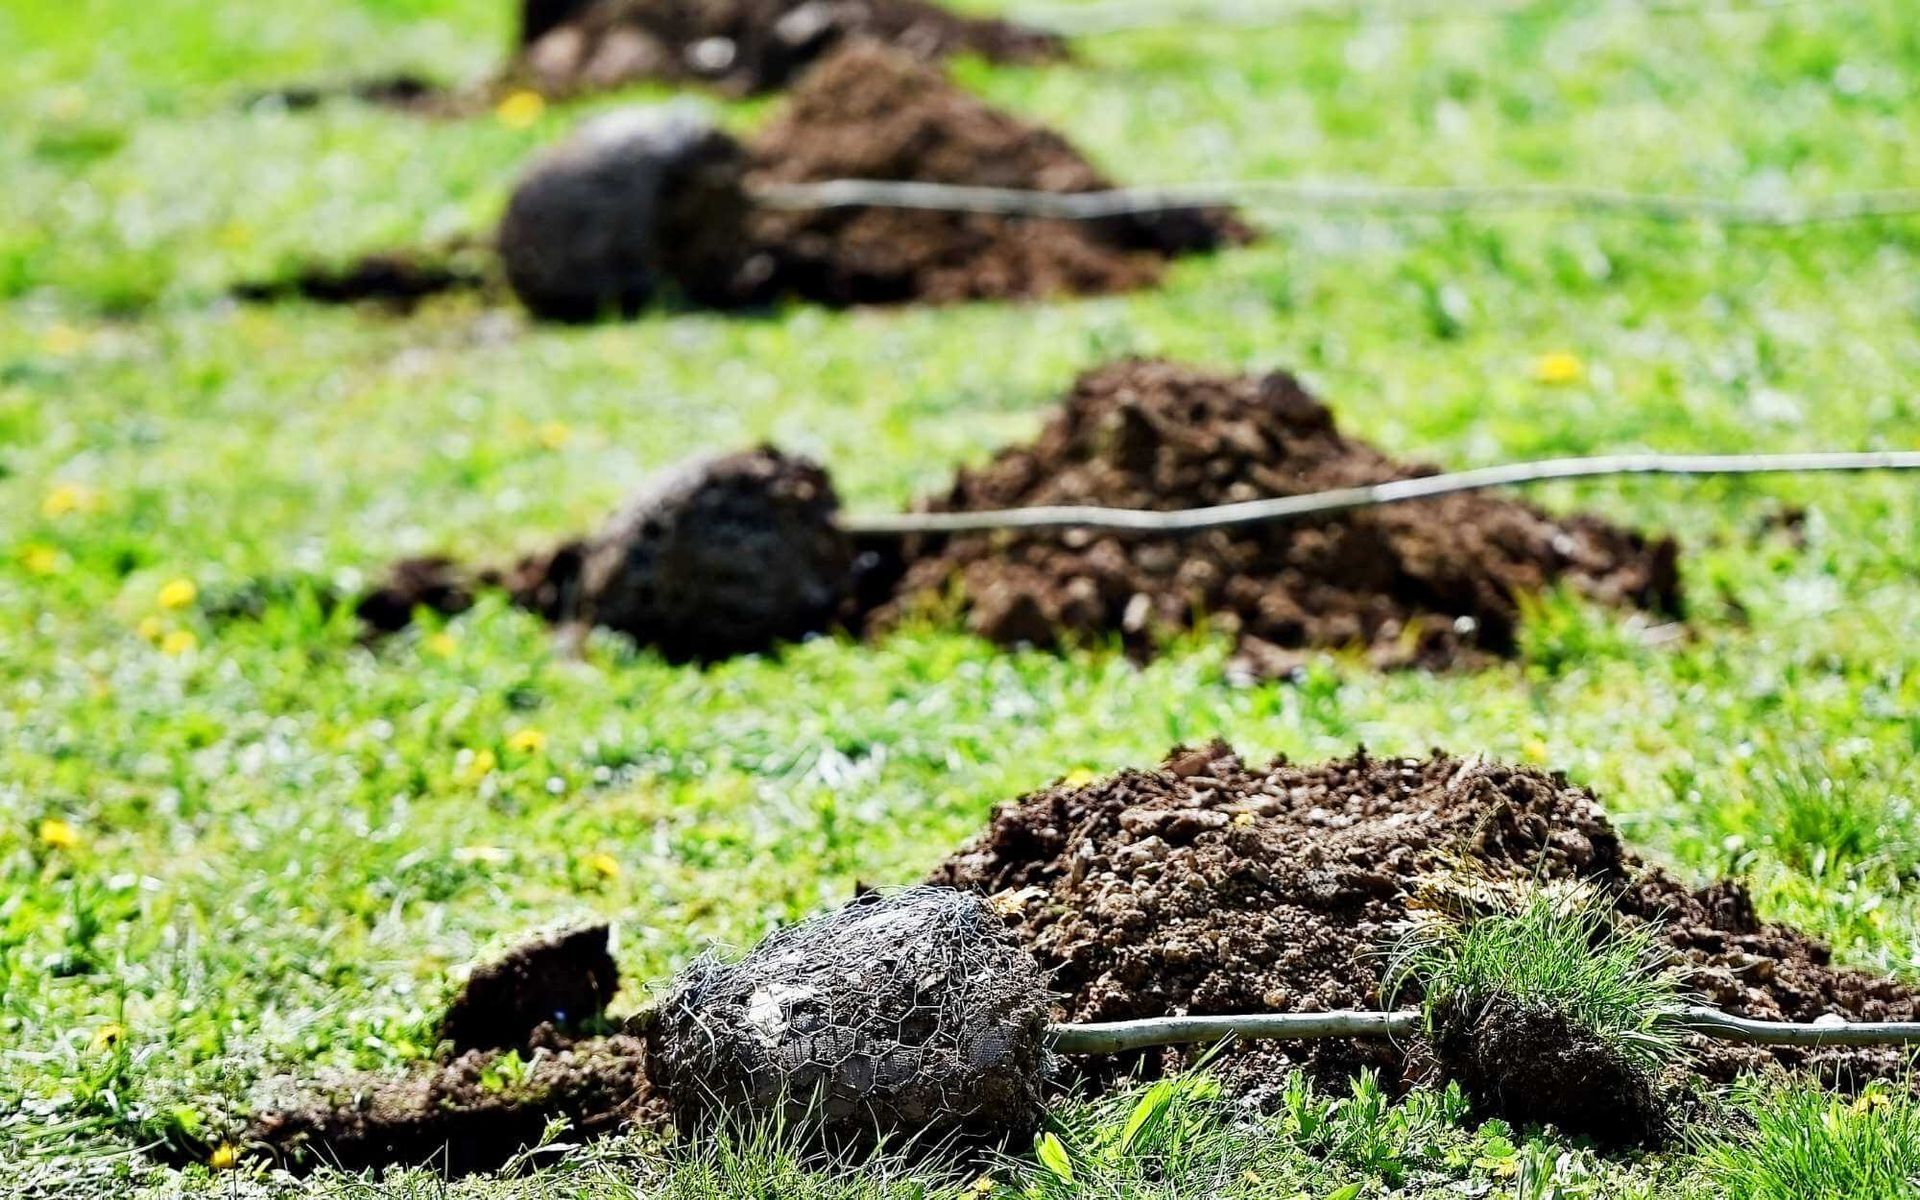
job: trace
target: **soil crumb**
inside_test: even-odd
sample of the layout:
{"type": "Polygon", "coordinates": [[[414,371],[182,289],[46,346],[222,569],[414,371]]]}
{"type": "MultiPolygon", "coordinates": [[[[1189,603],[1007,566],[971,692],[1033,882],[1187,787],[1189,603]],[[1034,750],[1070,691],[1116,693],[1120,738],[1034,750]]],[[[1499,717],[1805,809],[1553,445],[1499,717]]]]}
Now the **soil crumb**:
{"type": "MultiPolygon", "coordinates": [[[[967,627],[996,643],[1046,646],[1118,635],[1135,654],[1146,656],[1168,631],[1190,629],[1202,616],[1237,638],[1236,673],[1261,679],[1289,675],[1310,647],[1361,647],[1376,666],[1438,668],[1516,653],[1521,597],[1562,582],[1595,599],[1677,616],[1681,607],[1676,546],[1580,513],[1559,519],[1507,495],[1487,491],[1357,510],[1311,519],[1163,538],[1077,531],[968,535],[908,542],[899,597],[875,616],[881,628],[914,611],[948,605],[957,585],[967,627]]],[[[1230,503],[1435,474],[1435,465],[1401,462],[1340,432],[1331,413],[1290,374],[1226,375],[1161,361],[1131,360],[1082,375],[1035,443],[1003,450],[982,468],[962,470],[947,493],[925,507],[935,511],[971,511],[1058,503],[1166,510],[1230,503]]]]}
{"type": "Polygon", "coordinates": [[[1063,59],[1066,44],[1056,35],[1000,20],[962,16],[925,0],[524,0],[520,48],[506,78],[550,95],[572,95],[612,89],[643,80],[705,83],[738,95],[784,88],[804,67],[850,39],[871,39],[922,61],[972,53],[998,63],[1032,64],[1063,59]]]}
{"type": "Polygon", "coordinates": [[[610,927],[602,924],[557,933],[522,943],[500,958],[476,967],[449,1005],[441,1024],[441,1036],[458,1051],[525,1047],[544,1025],[566,1030],[600,1017],[619,985],[618,970],[609,950],[610,927]]]}
{"type": "MultiPolygon", "coordinates": [[[[1760,921],[1740,884],[1724,881],[1696,891],[1628,854],[1593,794],[1545,771],[1435,753],[1426,758],[1377,758],[1366,753],[1313,766],[1248,766],[1223,742],[1207,746],[1176,748],[1157,770],[1129,770],[1079,787],[1062,782],[998,808],[986,830],[935,869],[927,881],[991,895],[1050,977],[1066,1021],[1103,1021],[1177,1014],[1319,1011],[1412,1003],[1417,995],[1382,995],[1388,948],[1410,914],[1408,897],[1433,877],[1467,870],[1492,881],[1583,880],[1613,902],[1623,923],[1657,921],[1678,965],[1708,1004],[1759,1019],[1810,1021],[1829,1013],[1858,1021],[1920,1018],[1920,992],[1895,980],[1832,966],[1828,947],[1790,928],[1760,921]]],[[[1437,1076],[1432,1047],[1356,1041],[1289,1046],[1268,1042],[1234,1048],[1217,1065],[1231,1086],[1270,1099],[1289,1067],[1304,1064],[1322,1078],[1343,1078],[1366,1065],[1403,1087],[1437,1076]]],[[[1694,1038],[1692,1068],[1718,1082],[1770,1064],[1805,1070],[1847,1088],[1873,1078],[1904,1078],[1906,1058],[1897,1048],[1809,1050],[1742,1046],[1694,1038]]],[[[1184,1051],[1164,1051],[1141,1060],[1149,1071],[1190,1063],[1184,1051]]]]}
{"type": "MultiPolygon", "coordinates": [[[[1156,284],[1168,259],[1250,240],[1253,233],[1230,214],[1214,210],[1179,210],[1089,223],[887,208],[784,210],[760,207],[749,210],[738,235],[717,226],[712,235],[733,238],[764,266],[740,270],[746,302],[786,293],[826,305],[1014,299],[1139,289],[1156,284]]],[[[860,178],[1026,189],[1060,193],[1104,190],[1115,186],[1064,138],[987,104],[950,83],[938,69],[877,45],[860,42],[838,52],[806,74],[790,94],[784,109],[751,143],[746,171],[748,184],[789,184],[860,178]]]]}
{"type": "Polygon", "coordinates": [[[243,282],[233,287],[233,296],[245,302],[267,303],[296,299],[331,305],[374,304],[401,313],[410,312],[434,297],[461,292],[502,293],[502,281],[490,251],[476,245],[463,245],[436,252],[390,251],[373,253],[343,263],[306,264],[283,276],[243,282]]]}
{"type": "Polygon", "coordinates": [[[644,1040],[624,1035],[537,1044],[526,1052],[470,1050],[442,1063],[397,1074],[339,1073],[306,1084],[285,1077],[270,1082],[236,1144],[249,1155],[299,1173],[327,1164],[348,1171],[404,1165],[430,1165],[452,1176],[498,1169],[540,1140],[551,1120],[564,1117],[570,1124],[565,1141],[578,1142],[633,1128],[662,1128],[669,1122],[668,1110],[649,1085],[644,1040]]]}

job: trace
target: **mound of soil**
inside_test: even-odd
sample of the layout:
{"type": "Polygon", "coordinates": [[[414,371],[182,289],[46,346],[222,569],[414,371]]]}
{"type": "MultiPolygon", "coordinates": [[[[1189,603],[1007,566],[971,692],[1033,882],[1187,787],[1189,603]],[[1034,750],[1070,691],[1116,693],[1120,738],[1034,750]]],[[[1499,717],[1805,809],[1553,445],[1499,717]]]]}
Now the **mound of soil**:
{"type": "Polygon", "coordinates": [[[440,1035],[457,1051],[516,1048],[529,1045],[542,1028],[571,1029],[602,1014],[619,986],[618,969],[609,951],[610,929],[602,924],[552,934],[521,944],[499,959],[477,966],[444,1012],[440,1035]]]}
{"type": "Polygon", "coordinates": [[[965,52],[1003,63],[1039,63],[1063,58],[1066,46],[1057,36],[1000,20],[963,17],[924,0],[524,0],[520,50],[507,75],[551,95],[570,95],[619,87],[640,80],[699,81],[740,95],[781,88],[808,64],[849,39],[871,39],[925,61],[965,52]]]}
{"type": "MultiPolygon", "coordinates": [[[[1252,231],[1225,212],[1182,210],[1085,223],[887,208],[783,210],[751,209],[740,234],[710,226],[712,236],[731,238],[770,265],[744,300],[786,293],[827,305],[1010,299],[1129,290],[1155,284],[1168,258],[1250,240],[1252,231]]],[[[1099,191],[1114,186],[1064,138],[995,108],[952,85],[939,70],[875,44],[859,42],[823,61],[795,86],[782,113],[753,140],[746,171],[749,184],[795,184],[839,178],[862,178],[1065,192],[1099,191]]]]}
{"type": "MultiPolygon", "coordinates": [[[[989,828],[935,869],[927,882],[994,895],[1018,936],[1050,973],[1065,1020],[1100,1021],[1189,1013],[1304,1012],[1410,1004],[1416,995],[1382,995],[1388,949],[1409,915],[1409,896],[1434,875],[1467,871],[1491,881],[1583,880],[1611,899],[1623,923],[1657,921],[1675,959],[1708,1003],[1760,1019],[1810,1021],[1829,1013],[1858,1020],[1910,1020],[1920,1016],[1920,991],[1889,979],[1832,966],[1827,947],[1791,929],[1759,921],[1740,885],[1726,881],[1696,892],[1626,852],[1594,796],[1555,773],[1435,753],[1426,759],[1355,756],[1314,766],[1248,767],[1225,743],[1176,749],[1158,770],[1131,770],[1079,787],[1059,783],[996,809],[989,828]]],[[[1403,1086],[1435,1076],[1431,1046],[1336,1041],[1295,1047],[1267,1041],[1234,1048],[1219,1061],[1224,1076],[1253,1095],[1269,1095],[1294,1064],[1337,1078],[1369,1065],[1403,1086]]],[[[1809,1070],[1842,1087],[1905,1073],[1898,1050],[1759,1048],[1693,1039],[1694,1069],[1719,1082],[1770,1063],[1809,1070]]],[[[1525,1098],[1554,1113],[1553,1079],[1530,1078],[1525,1098]]],[[[1520,1084],[1491,1063],[1470,1085],[1515,1090],[1520,1084]]],[[[1191,1060],[1181,1051],[1149,1055],[1148,1068],[1171,1068],[1191,1060]]]]}
{"type": "MultiPolygon", "coordinates": [[[[880,634],[912,614],[958,607],[969,629],[1002,644],[1051,645],[1117,636],[1138,656],[1150,655],[1166,633],[1208,620],[1237,636],[1236,671],[1263,679],[1288,675],[1308,647],[1364,646],[1376,666],[1437,668],[1515,653],[1522,595],[1562,582],[1602,601],[1679,614],[1677,547],[1581,513],[1557,519],[1526,503],[1493,493],[1465,494],[1278,524],[1167,537],[1065,531],[855,540],[838,531],[832,483],[818,465],[765,449],[700,462],[644,486],[602,531],[500,569],[472,571],[444,557],[401,560],[357,609],[374,631],[402,629],[419,606],[450,614],[466,610],[479,587],[504,587],[518,603],[557,622],[586,621],[624,632],[682,662],[760,651],[839,626],[880,634]]],[[[930,510],[960,511],[1074,502],[1163,511],[1428,475],[1438,468],[1400,463],[1338,431],[1331,415],[1289,375],[1227,376],[1163,362],[1130,360],[1084,374],[1034,445],[1008,448],[983,468],[963,471],[930,510]]]]}
{"type": "MultiPolygon", "coordinates": [[[[1272,678],[1294,670],[1304,647],[1364,646],[1377,666],[1435,668],[1515,651],[1521,596],[1563,582],[1596,599],[1678,614],[1677,547],[1583,514],[1560,518],[1498,493],[1467,493],[1286,522],[1163,538],[1074,531],[969,535],[909,542],[899,598],[875,616],[882,628],[916,609],[944,606],[957,584],[968,628],[998,643],[1049,645],[1119,635],[1136,654],[1150,653],[1159,635],[1207,619],[1237,636],[1239,671],[1272,678]]],[[[1437,474],[1437,466],[1401,462],[1340,433],[1330,412],[1287,373],[1236,377],[1158,361],[1124,361],[1083,374],[1034,444],[1006,449],[980,469],[964,470],[931,511],[970,511],[1052,504],[1088,504],[1160,510],[1208,506],[1437,474]]]]}

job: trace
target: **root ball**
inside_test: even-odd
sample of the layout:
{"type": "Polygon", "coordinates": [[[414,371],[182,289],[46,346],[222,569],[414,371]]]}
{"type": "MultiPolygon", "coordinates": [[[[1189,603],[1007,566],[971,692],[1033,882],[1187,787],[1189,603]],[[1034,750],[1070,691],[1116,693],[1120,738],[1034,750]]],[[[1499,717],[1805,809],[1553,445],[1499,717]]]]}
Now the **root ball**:
{"type": "Polygon", "coordinates": [[[1659,1142],[1667,1125],[1666,1104],[1656,1077],[1622,1050],[1557,1011],[1522,1004],[1510,997],[1497,996],[1482,1002],[1449,1002],[1435,1013],[1434,1050],[1445,1071],[1460,1083],[1479,1114],[1521,1124],[1548,1123],[1606,1145],[1643,1145],[1659,1142]]]}
{"type": "Polygon", "coordinates": [[[689,969],[659,1007],[648,1038],[654,1076],[679,1113],[731,1119],[781,1117],[796,1123],[817,1123],[823,1137],[861,1142],[888,1134],[989,1137],[1028,1132],[1037,1125],[1046,1061],[1047,994],[1038,967],[981,899],[948,889],[919,888],[891,895],[870,894],[839,910],[778,931],[737,963],[705,958],[689,969]]]}
{"type": "Polygon", "coordinates": [[[705,661],[764,650],[829,629],[852,592],[854,551],[834,522],[839,503],[826,472],[813,462],[765,448],[694,462],[671,472],[642,488],[587,546],[580,567],[578,616],[632,637],[674,661],[705,661]]]}
{"type": "MultiPolygon", "coordinates": [[[[681,261],[684,246],[715,246],[713,228],[737,219],[747,202],[739,183],[742,152],[738,144],[695,111],[679,106],[620,109],[587,122],[567,141],[536,159],[518,182],[498,231],[498,248],[510,286],[532,313],[543,318],[580,323],[611,314],[633,316],[657,293],[663,281],[689,274],[691,265],[681,261]]],[[[700,264],[702,279],[716,271],[714,264],[700,264]]]]}

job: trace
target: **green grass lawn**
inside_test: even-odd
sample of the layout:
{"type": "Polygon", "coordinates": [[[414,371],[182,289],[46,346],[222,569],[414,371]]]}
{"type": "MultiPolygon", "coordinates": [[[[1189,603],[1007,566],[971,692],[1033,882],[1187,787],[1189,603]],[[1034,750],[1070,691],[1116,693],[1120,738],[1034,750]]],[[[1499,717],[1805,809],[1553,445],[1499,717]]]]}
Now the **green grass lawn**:
{"type": "MultiPolygon", "coordinates": [[[[569,657],[535,619],[497,603],[369,650],[293,590],[256,621],[210,624],[179,579],[207,598],[261,576],[354,583],[397,554],[443,550],[491,560],[592,524],[652,467],[765,438],[828,462],[852,507],[898,506],[1036,425],[1075,372],[1125,352],[1302,372],[1355,433],[1457,467],[1555,453],[1920,446],[1920,219],[1767,231],[1520,216],[1376,220],[1275,217],[1259,246],[1178,266],[1161,291],[1081,303],[734,317],[669,312],[592,328],[534,328],[515,313],[450,302],[408,319],[300,305],[238,309],[221,297],[236,279],[487,226],[521,157],[606,101],[548,111],[532,124],[424,121],[344,103],[292,116],[240,105],[252,88],[411,67],[456,80],[483,74],[508,41],[507,0],[0,0],[0,453],[0,1180],[78,1195],[265,1188],[224,1174],[156,1171],[126,1153],[133,1137],[233,1102],[274,1069],[396,1065],[425,1055],[451,968],[534,927],[590,914],[616,919],[628,979],[661,980],[713,938],[742,943],[869,883],[911,882],[982,822],[992,805],[1070,771],[1151,763],[1173,742],[1223,735],[1251,754],[1449,749],[1553,764],[1598,790],[1635,847],[1693,877],[1747,876],[1766,915],[1806,925],[1850,963],[1920,977],[1920,498],[1903,478],[1597,483],[1540,494],[1681,537],[1693,620],[1680,641],[1650,639],[1634,620],[1551,596],[1532,614],[1519,663],[1479,673],[1382,675],[1330,653],[1298,685],[1231,686],[1223,642],[1195,638],[1143,668],[1108,652],[1008,654],[954,632],[921,630],[872,646],[829,640],[700,672],[601,638],[569,657]],[[1804,547],[1765,528],[1787,506],[1807,509],[1804,547]],[[1542,383],[1537,360],[1575,354],[1579,379],[1542,383]]],[[[1522,16],[1130,32],[1089,39],[1058,69],[958,69],[968,86],[1062,130],[1122,180],[1288,176],[1407,183],[1564,182],[1761,198],[1920,184],[1920,29],[1906,0],[1651,16],[1630,5],[1549,0],[1522,16]]],[[[1200,1082],[1178,1089],[1153,1154],[1109,1153],[1131,1099],[1062,1112],[1073,1183],[1028,1155],[1001,1165],[977,1194],[1372,1196],[1800,1195],[1732,1172],[1724,1145],[1633,1161],[1462,1119],[1456,1096],[1311,1095],[1252,1125],[1200,1082]]],[[[747,1138],[662,1159],[639,1144],[607,1143],[553,1171],[453,1188],[475,1196],[914,1195],[975,1186],[891,1163],[828,1179],[747,1138]]],[[[1763,1091],[1731,1097],[1785,1146],[1799,1119],[1867,1159],[1902,1143],[1912,1106],[1763,1091]]],[[[424,1172],[383,1186],[320,1175],[305,1193],[448,1195],[424,1172]]]]}

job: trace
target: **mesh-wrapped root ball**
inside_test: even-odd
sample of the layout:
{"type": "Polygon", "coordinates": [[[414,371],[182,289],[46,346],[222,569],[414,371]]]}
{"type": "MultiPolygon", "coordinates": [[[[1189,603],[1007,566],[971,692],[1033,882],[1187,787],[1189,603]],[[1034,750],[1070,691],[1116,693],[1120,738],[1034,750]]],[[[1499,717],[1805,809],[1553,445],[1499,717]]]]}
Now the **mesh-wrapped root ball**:
{"type": "Polygon", "coordinates": [[[536,158],[517,183],[498,230],[497,246],[510,287],[533,314],[546,319],[579,322],[611,315],[632,315],[651,300],[664,282],[686,277],[698,285],[715,273],[725,278],[736,265],[682,262],[694,246],[709,246],[716,240],[708,224],[729,229],[747,203],[739,182],[743,152],[740,145],[691,108],[674,106],[622,108],[587,121],[565,142],[536,158]]]}
{"type": "Polygon", "coordinates": [[[811,461],[765,448],[700,460],[670,471],[642,486],[584,548],[579,574],[577,612],[585,620],[627,634],[673,661],[705,661],[766,650],[831,628],[853,587],[853,551],[848,537],[834,524],[839,502],[826,472],[811,461]]]}
{"type": "Polygon", "coordinates": [[[817,1122],[823,1136],[865,1140],[888,1135],[996,1137],[1029,1132],[1037,1125],[1047,1064],[1048,997],[1039,967],[980,898],[951,889],[917,888],[891,894],[869,894],[845,907],[775,933],[737,963],[709,956],[692,965],[658,1007],[649,1035],[652,1071],[679,1113],[732,1120],[782,1118],[795,1123],[817,1122]]]}

